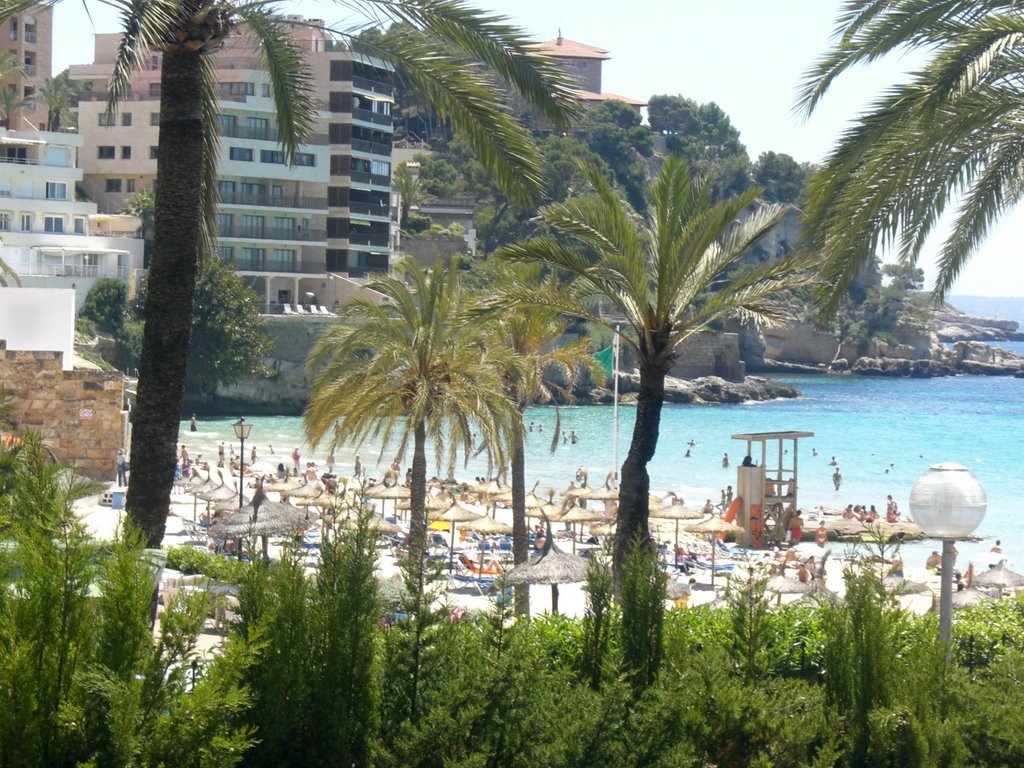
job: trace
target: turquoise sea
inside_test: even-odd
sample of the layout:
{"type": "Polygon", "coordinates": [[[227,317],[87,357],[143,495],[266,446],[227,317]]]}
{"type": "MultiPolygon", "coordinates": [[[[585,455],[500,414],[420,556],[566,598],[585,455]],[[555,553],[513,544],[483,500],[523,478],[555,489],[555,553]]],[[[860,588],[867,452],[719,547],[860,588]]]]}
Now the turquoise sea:
{"type": "MultiPolygon", "coordinates": [[[[665,405],[658,450],[650,466],[652,489],[678,492],[690,505],[700,505],[708,496],[717,502],[722,488],[735,482],[735,466],[744,458],[745,442],[730,439],[736,433],[794,430],[815,432],[815,437],[799,441],[800,507],[807,509],[821,505],[839,509],[849,503],[871,505],[884,511],[886,495],[891,493],[905,513],[913,481],[932,464],[949,460],[969,467],[983,483],[988,495],[988,513],[978,533],[985,541],[960,545],[961,557],[981,560],[998,537],[1011,560],[1024,568],[1024,515],[1019,511],[1024,494],[1024,471],[1014,462],[1024,460],[1024,436],[1017,432],[1024,424],[1024,379],[1001,377],[967,377],[924,379],[801,376],[782,378],[805,393],[801,399],[737,405],[665,405]],[[833,489],[829,460],[835,455],[845,480],[839,493],[833,489]],[[684,457],[689,439],[696,442],[689,459],[684,457]],[[722,468],[722,454],[729,453],[731,469],[722,468]]],[[[591,485],[600,484],[612,466],[612,405],[559,408],[562,431],[577,433],[577,444],[559,444],[553,455],[548,451],[557,416],[554,407],[532,408],[525,419],[536,424],[527,441],[527,479],[544,487],[565,488],[579,466],[587,466],[591,485]]],[[[300,417],[254,417],[246,455],[254,442],[260,462],[290,462],[291,451],[298,446],[304,462],[314,459],[323,472],[328,446],[312,449],[303,441],[300,417]]],[[[188,421],[182,423],[181,439],[193,455],[215,460],[218,441],[238,447],[229,418],[205,418],[199,414],[199,432],[190,433],[188,421]]],[[[380,475],[394,458],[393,449],[368,444],[358,450],[363,464],[380,475]]],[[[635,408],[622,404],[619,416],[619,463],[629,446],[635,408]]],[[[356,450],[350,446],[336,450],[337,473],[350,475],[356,450]]],[[[455,473],[460,479],[488,473],[486,464],[477,459],[455,473]]],[[[907,546],[906,562],[922,561],[933,544],[907,546]]],[[[403,472],[409,457],[402,458],[403,472]]]]}

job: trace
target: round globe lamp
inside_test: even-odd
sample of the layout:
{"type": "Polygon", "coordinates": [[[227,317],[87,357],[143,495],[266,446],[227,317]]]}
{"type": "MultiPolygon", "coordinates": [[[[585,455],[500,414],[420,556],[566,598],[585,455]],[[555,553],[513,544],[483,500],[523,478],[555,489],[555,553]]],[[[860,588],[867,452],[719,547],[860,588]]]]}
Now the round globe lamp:
{"type": "Polygon", "coordinates": [[[931,467],[917,479],[910,493],[909,506],[913,519],[926,535],[942,540],[939,639],[946,645],[947,659],[950,653],[952,610],[952,577],[955,558],[954,542],[970,535],[983,520],[987,507],[987,495],[979,479],[965,467],[954,463],[940,463],[931,467]]]}

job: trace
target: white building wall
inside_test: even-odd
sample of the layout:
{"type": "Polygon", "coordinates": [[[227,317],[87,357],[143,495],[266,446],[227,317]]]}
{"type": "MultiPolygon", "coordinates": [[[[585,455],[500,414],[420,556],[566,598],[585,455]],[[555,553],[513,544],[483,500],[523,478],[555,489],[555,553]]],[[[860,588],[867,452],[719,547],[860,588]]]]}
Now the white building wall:
{"type": "Polygon", "coordinates": [[[74,351],[75,292],[67,289],[23,288],[0,288],[0,338],[6,341],[7,349],[29,351],[54,351],[63,352],[63,370],[73,370],[74,351]]]}

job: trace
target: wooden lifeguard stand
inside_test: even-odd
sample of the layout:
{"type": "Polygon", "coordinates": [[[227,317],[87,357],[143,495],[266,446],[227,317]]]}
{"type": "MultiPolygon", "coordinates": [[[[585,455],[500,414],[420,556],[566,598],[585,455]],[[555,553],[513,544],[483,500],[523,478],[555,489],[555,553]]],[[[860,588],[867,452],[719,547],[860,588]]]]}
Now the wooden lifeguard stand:
{"type": "Polygon", "coordinates": [[[755,462],[755,466],[737,466],[736,495],[743,500],[735,522],[744,528],[745,533],[739,536],[741,543],[749,547],[752,543],[751,511],[756,507],[759,511],[763,545],[783,540],[790,519],[798,510],[798,441],[802,438],[814,437],[814,432],[794,431],[733,434],[733,439],[746,441],[746,454],[755,462]],[[785,447],[791,443],[791,449],[785,447]]]}

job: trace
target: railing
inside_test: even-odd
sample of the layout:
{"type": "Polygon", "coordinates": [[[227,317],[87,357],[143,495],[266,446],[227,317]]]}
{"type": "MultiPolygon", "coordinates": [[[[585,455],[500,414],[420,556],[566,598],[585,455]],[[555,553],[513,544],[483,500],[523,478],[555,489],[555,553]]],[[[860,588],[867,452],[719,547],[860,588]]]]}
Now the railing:
{"type": "Polygon", "coordinates": [[[28,165],[49,167],[70,168],[71,166],[66,163],[54,163],[46,162],[37,158],[23,158],[0,155],[0,163],[5,163],[23,165],[28,165]]]}
{"type": "Polygon", "coordinates": [[[392,146],[386,143],[374,142],[362,139],[351,138],[351,146],[353,150],[368,153],[387,156],[390,157],[392,150],[392,146]]]}
{"type": "Polygon", "coordinates": [[[218,234],[222,238],[230,238],[311,242],[326,241],[326,230],[308,230],[285,228],[232,226],[230,227],[221,227],[218,234]]]}
{"type": "Polygon", "coordinates": [[[249,259],[242,257],[224,260],[234,265],[237,270],[253,272],[275,272],[305,274],[326,274],[326,261],[289,261],[269,259],[249,259]]]}
{"type": "Polygon", "coordinates": [[[389,245],[389,234],[369,234],[349,231],[348,240],[350,245],[360,245],[387,248],[389,245]]]}
{"type": "Polygon", "coordinates": [[[372,174],[369,172],[353,170],[349,172],[350,180],[357,183],[372,184],[390,188],[391,184],[391,180],[388,176],[376,174],[372,174]]]}
{"type": "MultiPolygon", "coordinates": [[[[238,125],[233,126],[220,126],[220,135],[224,137],[269,141],[280,143],[280,133],[277,129],[267,128],[256,128],[238,125]]],[[[312,134],[305,139],[304,144],[314,146],[324,146],[329,143],[327,134],[312,134]]]]}
{"type": "Polygon", "coordinates": [[[24,41],[28,43],[37,43],[37,35],[34,30],[30,30],[26,28],[24,32],[24,41]]]}
{"type": "Polygon", "coordinates": [[[393,86],[389,84],[369,79],[361,76],[353,75],[352,80],[353,86],[360,89],[389,96],[393,95],[393,86]]]}
{"type": "Polygon", "coordinates": [[[354,214],[375,216],[390,217],[390,211],[387,204],[380,204],[359,202],[350,200],[347,206],[350,212],[354,214]]]}
{"type": "Polygon", "coordinates": [[[128,275],[128,267],[117,267],[90,265],[33,265],[15,264],[10,266],[17,275],[29,277],[65,277],[88,278],[113,278],[126,279],[128,275]]]}
{"type": "Polygon", "coordinates": [[[367,122],[372,122],[373,124],[392,126],[392,119],[391,115],[377,113],[372,111],[357,107],[353,107],[351,113],[354,119],[358,119],[367,122]]]}
{"type": "Polygon", "coordinates": [[[234,193],[230,194],[220,193],[220,203],[230,205],[248,205],[255,206],[320,210],[327,208],[327,198],[306,197],[300,195],[280,196],[265,194],[250,194],[234,193]]]}
{"type": "Polygon", "coordinates": [[[32,77],[36,75],[37,69],[35,64],[26,63],[21,66],[26,76],[32,77]]]}

